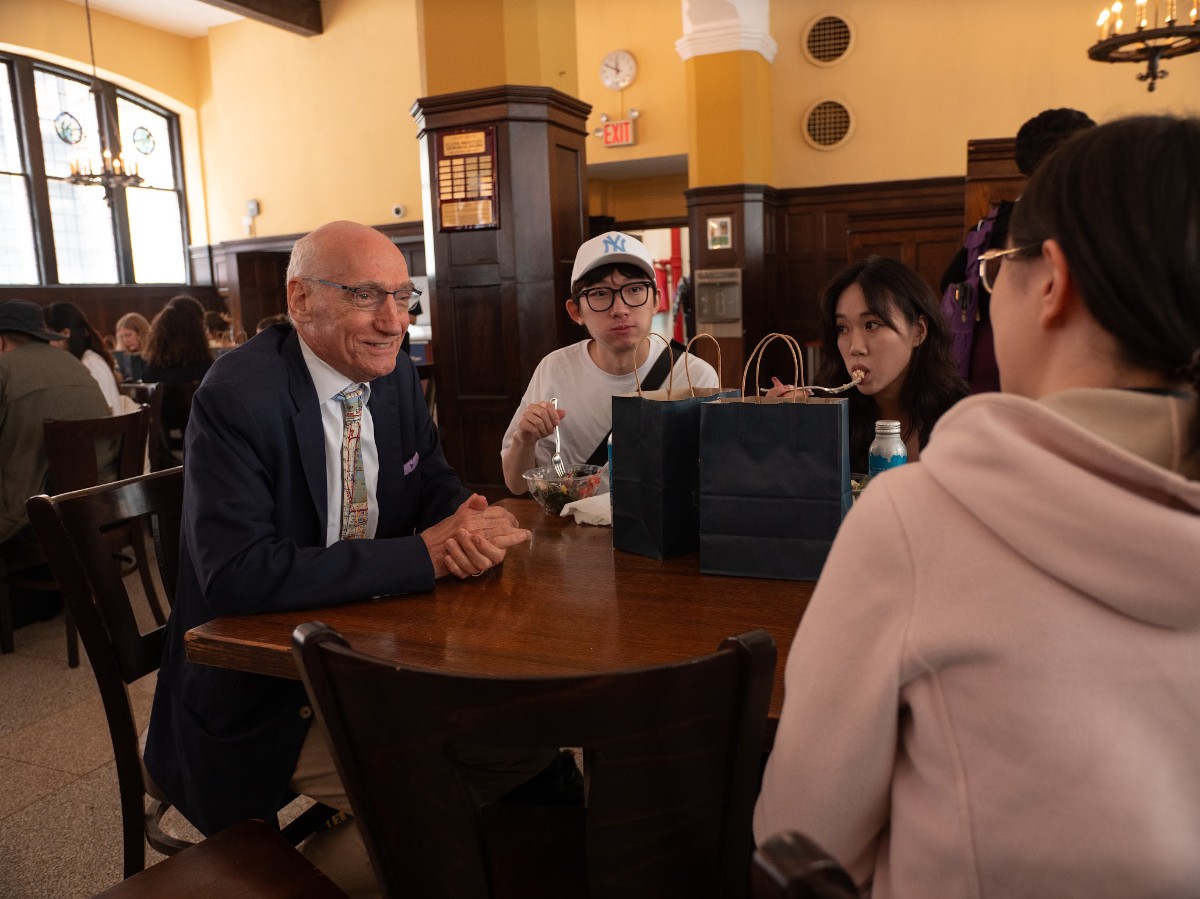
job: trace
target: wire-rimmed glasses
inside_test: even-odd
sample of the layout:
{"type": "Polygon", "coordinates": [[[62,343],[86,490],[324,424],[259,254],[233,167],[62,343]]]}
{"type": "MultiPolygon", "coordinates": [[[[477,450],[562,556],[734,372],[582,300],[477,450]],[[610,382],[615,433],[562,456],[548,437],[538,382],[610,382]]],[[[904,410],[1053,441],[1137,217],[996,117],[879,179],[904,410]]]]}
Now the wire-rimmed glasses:
{"type": "Polygon", "coordinates": [[[301,279],[344,290],[349,295],[349,299],[356,308],[373,312],[378,310],[388,297],[392,297],[399,307],[411,313],[418,304],[423,293],[411,286],[405,286],[393,291],[387,291],[373,286],[350,286],[319,278],[305,276],[301,279]]]}
{"type": "Polygon", "coordinates": [[[985,288],[989,293],[993,292],[995,280],[998,276],[1002,260],[1006,256],[1031,249],[1033,246],[1022,246],[1005,249],[993,249],[985,251],[978,258],[980,280],[985,288]]]}
{"type": "Polygon", "coordinates": [[[656,292],[657,288],[654,282],[648,281],[632,281],[617,287],[598,287],[586,289],[579,292],[577,299],[584,299],[591,310],[597,312],[605,312],[611,308],[618,295],[627,306],[633,308],[643,306],[656,292]]]}

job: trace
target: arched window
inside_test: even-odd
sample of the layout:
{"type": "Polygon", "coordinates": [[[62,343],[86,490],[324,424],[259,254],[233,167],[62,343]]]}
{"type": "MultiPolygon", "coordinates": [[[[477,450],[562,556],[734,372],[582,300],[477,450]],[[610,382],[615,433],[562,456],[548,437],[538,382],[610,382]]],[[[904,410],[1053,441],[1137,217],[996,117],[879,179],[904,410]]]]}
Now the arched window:
{"type": "Polygon", "coordinates": [[[149,101],[112,84],[55,66],[19,56],[0,55],[0,284],[87,284],[186,283],[188,274],[186,212],[177,116],[149,101]],[[70,182],[73,164],[99,163],[102,131],[109,150],[136,168],[143,181],[137,186],[112,188],[70,182]]]}

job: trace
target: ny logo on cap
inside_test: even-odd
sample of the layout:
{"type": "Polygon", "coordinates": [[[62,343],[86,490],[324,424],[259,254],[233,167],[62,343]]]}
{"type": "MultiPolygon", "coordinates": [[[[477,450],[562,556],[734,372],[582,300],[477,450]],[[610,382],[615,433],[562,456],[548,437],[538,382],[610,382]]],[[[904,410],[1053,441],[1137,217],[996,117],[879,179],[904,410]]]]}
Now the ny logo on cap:
{"type": "Polygon", "coordinates": [[[614,234],[603,238],[604,252],[626,252],[624,235],[614,234]]]}

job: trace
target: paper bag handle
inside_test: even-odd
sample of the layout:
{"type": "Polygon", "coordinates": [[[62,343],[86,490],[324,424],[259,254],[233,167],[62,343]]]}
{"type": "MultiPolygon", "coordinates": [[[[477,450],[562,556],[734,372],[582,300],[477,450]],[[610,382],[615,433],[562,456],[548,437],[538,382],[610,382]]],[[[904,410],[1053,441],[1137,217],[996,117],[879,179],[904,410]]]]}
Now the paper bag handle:
{"type": "Polygon", "coordinates": [[[640,341],[635,349],[633,358],[634,364],[633,374],[637,388],[637,392],[639,397],[643,396],[637,364],[637,351],[640,347],[642,342],[650,342],[650,337],[656,337],[665,344],[665,352],[667,352],[671,363],[669,367],[668,396],[670,396],[673,390],[673,375],[674,361],[670,343],[661,335],[655,332],[650,332],[640,341]]]}
{"type": "Polygon", "coordinates": [[[691,352],[691,348],[693,344],[697,339],[706,338],[712,341],[716,347],[717,355],[717,360],[716,371],[718,375],[718,387],[720,387],[722,378],[722,361],[721,348],[719,342],[713,335],[706,332],[701,332],[692,337],[686,345],[684,358],[685,364],[685,374],[687,378],[690,396],[694,398],[696,395],[694,386],[690,377],[690,371],[688,367],[688,359],[691,352]]]}
{"type": "MultiPolygon", "coordinates": [[[[768,344],[777,339],[783,340],[787,345],[793,357],[794,373],[794,383],[803,385],[803,356],[798,343],[794,338],[788,335],[776,332],[772,332],[763,337],[751,352],[747,360],[742,379],[742,398],[746,399],[746,385],[751,364],[755,364],[754,402],[761,403],[764,398],[759,395],[758,390],[762,352],[768,344]]],[[[802,396],[802,402],[808,402],[807,390],[795,390],[792,396],[792,402],[796,401],[798,395],[802,396]]]]}

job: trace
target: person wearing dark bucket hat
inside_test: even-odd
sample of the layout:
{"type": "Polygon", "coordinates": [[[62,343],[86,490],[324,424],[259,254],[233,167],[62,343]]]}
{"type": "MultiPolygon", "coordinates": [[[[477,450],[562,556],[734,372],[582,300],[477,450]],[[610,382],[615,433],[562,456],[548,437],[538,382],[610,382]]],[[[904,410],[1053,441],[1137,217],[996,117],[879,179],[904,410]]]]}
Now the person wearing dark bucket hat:
{"type": "Polygon", "coordinates": [[[48,466],[42,428],[46,419],[67,420],[101,418],[112,414],[98,386],[84,365],[72,355],[52,347],[48,341],[65,339],[46,327],[41,306],[28,300],[0,301],[0,476],[0,543],[13,539],[31,539],[25,509],[26,498],[45,491],[48,466]]]}

